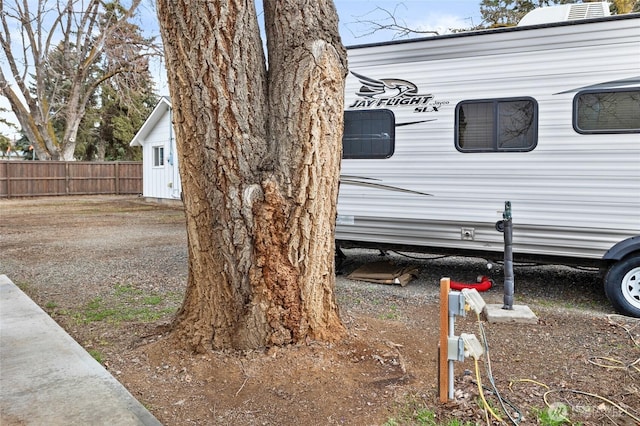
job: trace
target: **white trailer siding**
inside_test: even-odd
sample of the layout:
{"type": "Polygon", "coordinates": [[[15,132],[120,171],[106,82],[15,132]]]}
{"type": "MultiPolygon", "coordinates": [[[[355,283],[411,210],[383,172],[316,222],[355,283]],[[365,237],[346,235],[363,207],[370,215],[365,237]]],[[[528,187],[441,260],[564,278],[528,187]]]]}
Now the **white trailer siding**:
{"type": "MultiPolygon", "coordinates": [[[[640,19],[604,19],[597,22],[529,28],[440,37],[425,40],[349,49],[349,70],[374,79],[395,78],[411,81],[417,85],[419,93],[431,94],[439,110],[425,113],[414,112],[414,106],[392,107],[397,124],[426,120],[435,120],[396,128],[394,155],[386,159],[343,159],[342,175],[374,180],[385,186],[427,193],[431,196],[342,183],[338,205],[337,239],[344,241],[469,250],[502,252],[503,237],[493,226],[501,219],[505,200],[512,203],[514,227],[514,252],[536,255],[598,259],[615,244],[640,233],[640,134],[579,134],[573,128],[573,101],[578,89],[607,82],[640,77],[640,19]],[[463,153],[454,148],[455,106],[464,100],[533,97],[538,107],[537,146],[529,152],[497,152],[463,153]],[[463,240],[463,230],[473,230],[473,240],[463,240]]],[[[355,94],[363,84],[351,73],[346,82],[346,110],[360,98],[355,94]]]]}

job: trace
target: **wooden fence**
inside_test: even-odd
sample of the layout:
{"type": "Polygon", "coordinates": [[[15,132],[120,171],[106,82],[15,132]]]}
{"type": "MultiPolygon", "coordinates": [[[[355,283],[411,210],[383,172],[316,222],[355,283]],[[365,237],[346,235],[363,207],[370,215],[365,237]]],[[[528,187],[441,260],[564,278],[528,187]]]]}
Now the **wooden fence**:
{"type": "Polygon", "coordinates": [[[53,161],[22,161],[0,161],[0,198],[64,195],[117,194],[142,194],[143,162],[75,162],[53,161]]]}

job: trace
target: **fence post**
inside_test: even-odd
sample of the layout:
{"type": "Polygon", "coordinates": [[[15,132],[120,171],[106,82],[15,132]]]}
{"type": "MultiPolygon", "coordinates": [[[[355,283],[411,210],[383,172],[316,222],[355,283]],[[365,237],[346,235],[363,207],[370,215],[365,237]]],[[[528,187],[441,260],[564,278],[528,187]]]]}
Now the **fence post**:
{"type": "Polygon", "coordinates": [[[69,162],[65,160],[65,195],[69,195],[70,191],[70,187],[69,183],[70,181],[69,166],[69,162]]]}
{"type": "Polygon", "coordinates": [[[8,161],[4,164],[6,164],[6,179],[7,193],[7,197],[8,199],[11,198],[11,176],[10,169],[9,164],[10,166],[10,161],[8,161]]]}
{"type": "Polygon", "coordinates": [[[119,162],[115,162],[115,189],[116,195],[120,195],[120,166],[119,168],[120,163],[119,162]]]}

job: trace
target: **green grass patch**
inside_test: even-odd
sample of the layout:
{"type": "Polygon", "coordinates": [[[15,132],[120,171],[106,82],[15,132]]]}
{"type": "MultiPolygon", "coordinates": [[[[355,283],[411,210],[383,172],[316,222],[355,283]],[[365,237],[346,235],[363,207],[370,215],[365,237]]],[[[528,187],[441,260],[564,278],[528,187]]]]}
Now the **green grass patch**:
{"type": "Polygon", "coordinates": [[[28,288],[29,288],[29,284],[26,282],[14,282],[15,285],[21,290],[26,293],[28,288]]]}
{"type": "Polygon", "coordinates": [[[131,284],[115,286],[112,293],[94,298],[76,311],[68,311],[64,312],[72,317],[82,324],[104,321],[112,323],[131,322],[151,322],[174,314],[177,310],[182,299],[182,294],[174,293],[162,294],[137,288],[131,284]]]}
{"type": "Polygon", "coordinates": [[[415,395],[407,395],[404,401],[396,406],[395,413],[382,426],[403,426],[407,425],[430,426],[436,426],[440,425],[451,426],[473,426],[473,422],[465,422],[455,419],[451,419],[443,423],[437,421],[435,412],[425,405],[424,401],[415,395]]]}
{"type": "Polygon", "coordinates": [[[54,310],[58,307],[57,303],[56,303],[52,301],[49,301],[45,303],[44,308],[50,311],[54,310]]]}
{"type": "Polygon", "coordinates": [[[95,349],[88,349],[87,351],[95,360],[101,364],[103,364],[103,358],[101,352],[95,349]]]}
{"type": "Polygon", "coordinates": [[[399,309],[396,305],[390,305],[387,310],[383,313],[379,315],[378,319],[389,320],[397,320],[400,318],[400,314],[399,309]]]}
{"type": "Polygon", "coordinates": [[[123,284],[119,284],[115,286],[115,291],[114,289],[115,296],[135,295],[139,295],[143,294],[143,290],[137,289],[132,285],[131,284],[121,285],[123,284]]]}
{"type": "Polygon", "coordinates": [[[557,403],[545,408],[532,410],[536,418],[539,425],[546,426],[559,426],[563,425],[582,426],[582,422],[572,422],[568,417],[570,410],[567,406],[561,403],[557,403]]]}
{"type": "Polygon", "coordinates": [[[144,298],[142,302],[144,303],[142,304],[154,306],[159,305],[163,302],[164,298],[162,296],[158,295],[152,295],[144,298]]]}

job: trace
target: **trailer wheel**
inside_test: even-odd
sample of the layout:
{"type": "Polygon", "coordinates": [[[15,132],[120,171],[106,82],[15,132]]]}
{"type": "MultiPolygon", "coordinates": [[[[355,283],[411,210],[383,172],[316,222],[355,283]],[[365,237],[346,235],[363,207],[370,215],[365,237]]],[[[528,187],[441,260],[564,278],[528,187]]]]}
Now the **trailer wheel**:
{"type": "Polygon", "coordinates": [[[633,256],[622,259],[611,266],[606,275],[604,285],[606,295],[616,310],[624,314],[635,317],[640,318],[640,255],[633,255],[633,256]]]}

